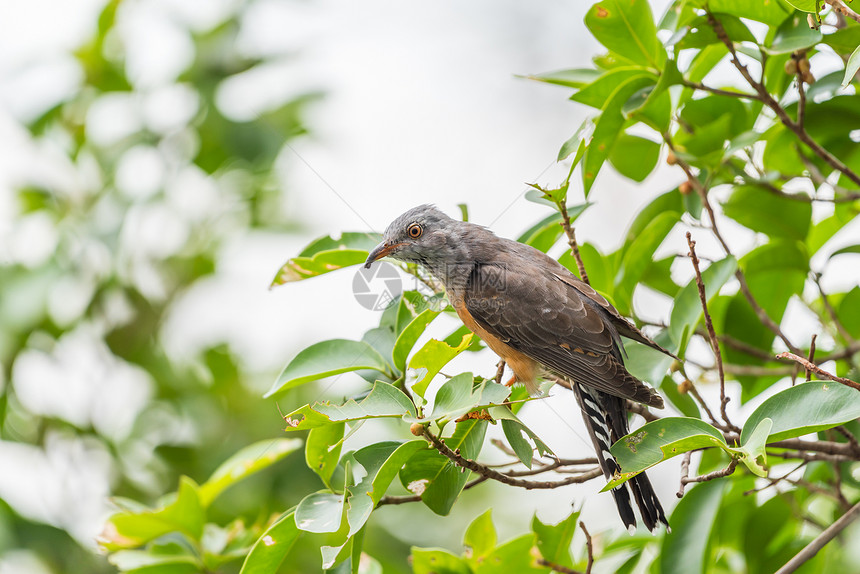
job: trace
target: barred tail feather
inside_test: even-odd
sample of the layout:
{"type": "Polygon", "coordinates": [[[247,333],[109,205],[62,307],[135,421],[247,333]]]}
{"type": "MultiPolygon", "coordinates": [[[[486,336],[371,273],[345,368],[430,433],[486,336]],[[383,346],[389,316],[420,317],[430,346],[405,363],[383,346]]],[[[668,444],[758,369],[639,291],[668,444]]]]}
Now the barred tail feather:
{"type": "MultiPolygon", "coordinates": [[[[591,438],[597,454],[599,465],[607,479],[620,471],[620,467],[610,452],[610,446],[628,431],[625,400],[579,384],[574,384],[573,388],[591,438]]],[[[630,499],[631,489],[645,526],[653,533],[659,521],[669,527],[663,509],[650,481],[645,473],[641,473],[626,483],[611,490],[621,519],[628,531],[634,531],[637,523],[630,499]]]]}

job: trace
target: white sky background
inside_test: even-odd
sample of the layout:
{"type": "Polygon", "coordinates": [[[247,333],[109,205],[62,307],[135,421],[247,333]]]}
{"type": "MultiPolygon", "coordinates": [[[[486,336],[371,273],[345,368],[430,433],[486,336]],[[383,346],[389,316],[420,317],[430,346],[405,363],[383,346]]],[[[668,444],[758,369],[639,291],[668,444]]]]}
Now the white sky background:
{"type": "MultiPolygon", "coordinates": [[[[230,116],[245,119],[266,108],[271,94],[300,93],[317,88],[327,93],[306,118],[312,134],[295,141],[280,157],[289,209],[306,224],[306,232],[288,237],[252,233],[224,249],[216,275],[188,294],[163,329],[166,351],[181,358],[215,342],[229,340],[249,367],[268,376],[303,347],[326,338],[356,338],[378,322],[378,315],[359,306],[351,295],[351,269],[267,291],[269,281],[283,262],[316,236],[348,230],[381,230],[400,213],[417,204],[430,202],[456,217],[456,203],[468,203],[472,221],[490,226],[500,236],[515,237],[549,211],[524,199],[525,182],[559,183],[567,168],[553,164],[559,147],[593,111],[568,101],[568,90],[516,78],[520,75],[590,65],[590,57],[602,51],[582,24],[589,2],[502,2],[494,1],[411,3],[390,0],[297,2],[260,0],[248,11],[239,43],[244,51],[263,54],[295,52],[295,56],[223,89],[218,105],[230,116]]],[[[76,74],[64,53],[89,36],[101,3],[96,0],[33,0],[0,3],[0,240],[9,239],[7,217],[2,215],[9,189],[22,169],[37,169],[12,120],[76,84],[76,74]]],[[[124,29],[140,81],[155,84],[175,73],[186,48],[169,24],[171,18],[189,19],[205,27],[229,1],[126,0],[141,15],[124,29]]],[[[595,203],[577,223],[577,238],[610,252],[619,246],[637,209],[683,180],[682,171],[662,165],[644,184],[635,184],[604,168],[588,199],[595,203]]],[[[620,525],[609,494],[594,496],[601,485],[594,481],[584,486],[527,493],[492,487],[503,496],[493,510],[502,538],[524,531],[535,508],[544,520],[558,520],[567,514],[570,503],[585,504],[583,518],[593,533],[620,525]]],[[[562,456],[590,456],[592,451],[575,404],[567,392],[524,409],[524,420],[562,456]]],[[[454,511],[462,528],[443,527],[424,507],[406,506],[387,509],[374,518],[398,528],[419,515],[429,534],[446,537],[425,542],[456,548],[466,521],[484,510],[472,504],[468,493],[454,511]]],[[[20,500],[34,515],[52,521],[51,504],[24,474],[0,481],[0,497],[20,500]]],[[[107,477],[85,499],[75,531],[83,539],[99,529],[107,477]]],[[[678,483],[677,462],[648,472],[669,513],[678,483]]],[[[665,300],[639,291],[636,300],[643,315],[657,319],[669,315],[665,300]]],[[[458,359],[458,366],[487,375],[494,371],[496,358],[487,352],[458,359]]],[[[755,242],[755,235],[726,220],[722,226],[739,254],[755,242]]],[[[661,247],[660,255],[687,252],[680,225],[661,247]]],[[[722,256],[705,230],[694,230],[701,255],[722,256]]],[[[839,234],[828,251],[858,241],[857,227],[839,234]]],[[[856,273],[827,279],[834,288],[857,283],[856,273]]],[[[343,377],[330,392],[334,399],[354,388],[343,377]]],[[[581,187],[571,187],[572,203],[581,202],[581,187]]],[[[692,271],[676,264],[677,276],[686,280],[692,271]]],[[[704,385],[703,395],[715,397],[716,385],[704,385]]],[[[0,441],[0,460],[13,457],[0,441]]],[[[258,382],[262,391],[270,383],[268,377],[258,382]]],[[[437,325],[437,335],[454,325],[437,325]]]]}

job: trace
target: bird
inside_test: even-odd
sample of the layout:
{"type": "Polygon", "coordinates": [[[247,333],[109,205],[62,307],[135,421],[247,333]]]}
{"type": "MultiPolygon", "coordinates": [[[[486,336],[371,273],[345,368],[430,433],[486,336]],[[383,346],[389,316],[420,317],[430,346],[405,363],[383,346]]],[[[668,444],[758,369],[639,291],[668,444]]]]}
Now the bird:
{"type": "MultiPolygon", "coordinates": [[[[382,242],[369,252],[365,267],[386,256],[404,262],[420,264],[444,286],[448,300],[464,324],[507,364],[514,374],[510,383],[521,382],[532,395],[538,393],[540,376],[553,373],[570,381],[603,473],[607,480],[622,470],[610,451],[610,446],[628,433],[627,399],[660,409],[665,405],[657,391],[628,372],[624,365],[623,336],[675,357],[626,320],[606,299],[553,258],[526,244],[500,237],[484,226],[451,218],[433,205],[425,204],[410,209],[392,221],[383,234],[382,242]]],[[[622,522],[632,534],[637,523],[630,499],[631,491],[645,526],[654,533],[660,523],[669,526],[661,504],[646,473],[639,474],[611,491],[622,522]]]]}

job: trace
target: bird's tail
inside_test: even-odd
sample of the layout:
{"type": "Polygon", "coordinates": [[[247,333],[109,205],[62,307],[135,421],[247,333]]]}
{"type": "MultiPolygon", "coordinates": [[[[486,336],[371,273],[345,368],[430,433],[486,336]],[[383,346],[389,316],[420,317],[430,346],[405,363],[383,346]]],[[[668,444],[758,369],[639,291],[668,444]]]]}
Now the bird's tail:
{"type": "MultiPolygon", "coordinates": [[[[599,464],[607,479],[620,472],[620,467],[610,451],[610,446],[628,432],[626,400],[574,383],[573,388],[596,452],[599,464]]],[[[650,481],[645,473],[641,473],[625,483],[611,490],[620,516],[628,530],[635,531],[637,521],[629,498],[631,489],[645,526],[653,533],[659,521],[669,527],[663,509],[650,481]]]]}

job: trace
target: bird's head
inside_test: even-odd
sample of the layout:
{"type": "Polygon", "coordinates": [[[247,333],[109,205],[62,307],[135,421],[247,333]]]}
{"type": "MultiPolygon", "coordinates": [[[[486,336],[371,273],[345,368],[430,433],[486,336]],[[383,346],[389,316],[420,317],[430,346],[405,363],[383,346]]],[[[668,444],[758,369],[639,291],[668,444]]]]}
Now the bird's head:
{"type": "Polygon", "coordinates": [[[383,241],[370,252],[364,267],[369,268],[373,262],[385,256],[389,256],[400,261],[423,264],[432,271],[439,269],[443,266],[457,263],[462,257],[463,244],[462,240],[463,228],[471,225],[453,219],[431,205],[422,205],[411,209],[398,217],[388,226],[383,235],[383,241]]]}

